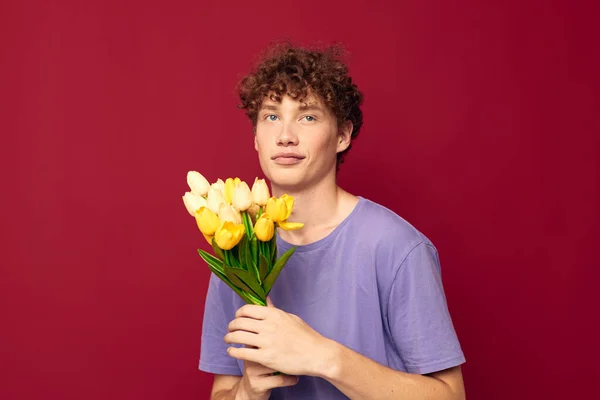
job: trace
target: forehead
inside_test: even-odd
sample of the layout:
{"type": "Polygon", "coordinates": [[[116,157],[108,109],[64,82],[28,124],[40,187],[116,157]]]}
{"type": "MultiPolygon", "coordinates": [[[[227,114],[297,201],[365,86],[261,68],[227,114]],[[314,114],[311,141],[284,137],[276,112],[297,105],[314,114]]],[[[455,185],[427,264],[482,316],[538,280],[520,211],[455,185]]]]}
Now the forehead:
{"type": "Polygon", "coordinates": [[[282,106],[291,108],[300,109],[320,109],[323,111],[327,111],[325,106],[323,102],[318,95],[317,97],[309,92],[306,97],[300,101],[295,99],[288,95],[282,96],[280,102],[274,101],[271,98],[271,94],[265,96],[261,104],[260,109],[268,109],[281,108],[282,106]]]}

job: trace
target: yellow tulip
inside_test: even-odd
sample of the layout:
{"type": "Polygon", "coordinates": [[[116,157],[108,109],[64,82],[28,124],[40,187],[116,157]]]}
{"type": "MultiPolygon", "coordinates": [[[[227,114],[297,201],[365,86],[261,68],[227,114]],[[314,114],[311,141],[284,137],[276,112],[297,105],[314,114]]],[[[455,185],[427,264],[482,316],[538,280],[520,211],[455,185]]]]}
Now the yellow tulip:
{"type": "Polygon", "coordinates": [[[279,198],[271,197],[267,202],[265,211],[279,227],[285,230],[294,230],[302,228],[305,224],[286,221],[290,217],[294,203],[294,197],[284,194],[279,198]]]}
{"type": "Polygon", "coordinates": [[[252,188],[252,195],[254,203],[260,206],[265,206],[270,196],[268,187],[264,179],[260,179],[256,178],[252,188]]]}
{"type": "Polygon", "coordinates": [[[182,198],[185,206],[190,215],[195,216],[196,211],[202,207],[207,205],[206,200],[201,196],[195,194],[191,192],[186,192],[182,198]]]}
{"type": "Polygon", "coordinates": [[[232,206],[227,204],[221,204],[218,215],[221,221],[227,221],[231,222],[235,224],[242,224],[242,218],[240,212],[232,206]]]}
{"type": "Polygon", "coordinates": [[[207,202],[207,207],[215,213],[219,213],[220,208],[221,204],[225,204],[225,199],[222,193],[215,187],[211,187],[208,191],[207,202]]]}
{"type": "Polygon", "coordinates": [[[205,196],[207,193],[210,186],[209,182],[206,179],[203,175],[196,171],[189,171],[187,175],[187,183],[190,188],[192,193],[201,196],[205,196]]]}
{"type": "Polygon", "coordinates": [[[225,182],[224,189],[224,195],[225,199],[228,204],[232,204],[233,197],[236,186],[241,183],[240,179],[236,177],[237,178],[231,179],[233,178],[227,178],[225,182]]]}
{"type": "Polygon", "coordinates": [[[246,183],[242,181],[236,186],[234,191],[232,203],[234,207],[241,211],[246,211],[252,204],[252,194],[249,187],[246,183]]]}
{"type": "Polygon", "coordinates": [[[214,236],[210,236],[203,233],[202,234],[208,243],[212,246],[212,240],[214,236]]]}
{"type": "Polygon", "coordinates": [[[287,208],[287,204],[282,198],[272,197],[267,200],[265,212],[272,218],[274,222],[281,222],[286,220],[289,214],[287,208]]]}
{"type": "Polygon", "coordinates": [[[220,219],[216,214],[206,207],[201,207],[195,214],[197,225],[201,232],[205,235],[210,236],[214,235],[221,223],[220,219]]]}
{"type": "Polygon", "coordinates": [[[254,231],[258,240],[265,242],[270,241],[274,234],[274,223],[272,219],[267,213],[261,215],[261,216],[257,221],[254,227],[254,231]]]}
{"type": "Polygon", "coordinates": [[[285,218],[286,221],[290,216],[291,215],[294,203],[294,199],[293,197],[286,194],[282,194],[281,199],[286,203],[287,209],[287,214],[285,218]]]}
{"type": "Polygon", "coordinates": [[[218,247],[224,250],[230,250],[234,247],[240,242],[242,238],[245,233],[244,225],[240,224],[235,224],[228,221],[221,224],[215,233],[215,240],[218,247]]]}

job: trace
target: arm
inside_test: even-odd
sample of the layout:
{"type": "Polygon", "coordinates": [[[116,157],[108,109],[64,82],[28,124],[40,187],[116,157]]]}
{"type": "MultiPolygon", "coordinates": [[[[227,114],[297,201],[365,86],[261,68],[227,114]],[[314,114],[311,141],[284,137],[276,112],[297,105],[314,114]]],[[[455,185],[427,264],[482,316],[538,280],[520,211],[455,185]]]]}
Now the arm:
{"type": "Polygon", "coordinates": [[[222,400],[235,399],[235,392],[237,391],[237,387],[241,378],[240,376],[226,375],[215,375],[214,378],[211,395],[211,400],[222,400]]]}
{"type": "Polygon", "coordinates": [[[267,400],[270,396],[272,388],[295,385],[298,381],[298,378],[294,376],[280,375],[272,375],[275,371],[253,362],[244,362],[244,376],[224,375],[215,375],[211,395],[211,400],[267,400]]]}
{"type": "Polygon", "coordinates": [[[244,306],[238,312],[238,318],[230,324],[230,333],[225,336],[228,343],[243,343],[256,348],[244,348],[230,347],[228,351],[231,357],[248,361],[263,363],[271,368],[292,374],[316,376],[327,380],[350,398],[371,399],[392,399],[463,400],[465,396],[463,382],[460,367],[451,368],[426,375],[414,374],[393,370],[355,352],[348,348],[317,333],[298,317],[278,309],[255,306],[244,306]],[[292,343],[281,339],[289,337],[294,338],[292,343]]]}
{"type": "Polygon", "coordinates": [[[389,299],[385,302],[387,312],[382,316],[389,324],[392,340],[409,373],[386,367],[327,338],[315,331],[299,317],[272,307],[244,306],[238,310],[225,338],[225,342],[245,344],[255,348],[228,348],[228,354],[235,358],[257,362],[269,367],[289,374],[318,376],[327,380],[351,398],[371,399],[400,398],[405,399],[456,400],[465,398],[461,369],[457,367],[465,361],[454,331],[446,305],[436,253],[431,245],[422,245],[414,248],[395,276],[389,299]]]}
{"type": "Polygon", "coordinates": [[[455,367],[426,375],[412,374],[394,370],[380,364],[333,341],[329,341],[326,345],[324,367],[315,374],[327,380],[351,399],[410,399],[465,400],[464,386],[460,367],[455,367]]]}

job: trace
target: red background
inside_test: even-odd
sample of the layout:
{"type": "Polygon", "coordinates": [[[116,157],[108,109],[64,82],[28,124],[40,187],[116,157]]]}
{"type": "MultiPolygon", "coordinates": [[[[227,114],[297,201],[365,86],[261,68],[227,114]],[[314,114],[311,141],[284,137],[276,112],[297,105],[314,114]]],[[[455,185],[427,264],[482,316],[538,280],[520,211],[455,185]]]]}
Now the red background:
{"type": "Polygon", "coordinates": [[[211,179],[236,175],[250,181],[260,172],[253,148],[250,124],[236,106],[234,85],[268,41],[287,36],[301,43],[344,41],[352,54],[349,68],[365,95],[365,126],[341,171],[340,182],[344,188],[394,209],[431,238],[440,250],[449,305],[468,361],[463,370],[469,399],[586,399],[598,376],[597,312],[599,168],[599,3],[591,1],[475,1],[331,2],[103,1],[4,1],[0,5],[0,121],[2,164],[0,290],[0,399],[207,399],[212,377],[197,370],[203,304],[209,271],[194,251],[203,240],[181,202],[187,170],[197,169],[211,179]]]}

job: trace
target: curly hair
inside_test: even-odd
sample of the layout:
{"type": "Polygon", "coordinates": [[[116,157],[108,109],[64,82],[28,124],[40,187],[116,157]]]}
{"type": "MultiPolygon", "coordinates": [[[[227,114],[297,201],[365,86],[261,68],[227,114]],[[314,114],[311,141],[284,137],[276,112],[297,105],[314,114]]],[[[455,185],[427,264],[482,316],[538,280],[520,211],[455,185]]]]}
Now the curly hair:
{"type": "MultiPolygon", "coordinates": [[[[259,60],[258,65],[246,76],[241,80],[237,88],[241,103],[237,106],[244,110],[256,129],[257,116],[264,99],[268,97],[273,101],[280,102],[283,96],[288,95],[299,102],[303,102],[309,94],[316,94],[332,112],[336,117],[339,127],[347,121],[351,121],[353,125],[351,139],[355,139],[358,135],[363,122],[361,107],[363,100],[363,95],[348,75],[348,69],[341,57],[346,53],[340,45],[333,45],[320,49],[295,46],[287,42],[281,42],[269,47],[259,60]]],[[[337,163],[338,167],[343,161],[345,154],[350,150],[351,145],[345,150],[337,154],[337,163]]]]}

